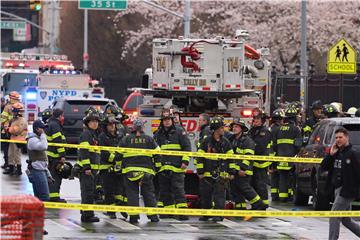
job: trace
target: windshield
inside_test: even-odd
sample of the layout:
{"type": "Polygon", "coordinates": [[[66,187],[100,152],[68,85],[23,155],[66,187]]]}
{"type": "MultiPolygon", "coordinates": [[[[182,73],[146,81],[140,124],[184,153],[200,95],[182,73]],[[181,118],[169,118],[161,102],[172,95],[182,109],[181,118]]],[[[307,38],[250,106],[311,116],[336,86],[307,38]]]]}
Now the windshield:
{"type": "Polygon", "coordinates": [[[132,95],[127,104],[124,108],[125,109],[133,109],[137,108],[140,104],[144,104],[143,103],[144,98],[143,95],[132,95]]]}
{"type": "Polygon", "coordinates": [[[350,142],[352,145],[356,145],[360,146],[360,124],[349,124],[347,125],[343,125],[343,127],[347,129],[349,132],[349,136],[350,142]]]}
{"type": "Polygon", "coordinates": [[[64,110],[65,114],[68,113],[68,114],[71,113],[72,114],[77,113],[84,114],[85,111],[91,106],[99,110],[104,110],[105,106],[108,102],[109,101],[99,101],[95,100],[91,101],[75,100],[69,100],[65,102],[64,110]]]}
{"type": "Polygon", "coordinates": [[[4,95],[8,94],[12,91],[21,91],[22,88],[26,86],[37,86],[37,83],[36,78],[37,74],[35,73],[8,73],[4,75],[3,80],[3,87],[4,95]]]}

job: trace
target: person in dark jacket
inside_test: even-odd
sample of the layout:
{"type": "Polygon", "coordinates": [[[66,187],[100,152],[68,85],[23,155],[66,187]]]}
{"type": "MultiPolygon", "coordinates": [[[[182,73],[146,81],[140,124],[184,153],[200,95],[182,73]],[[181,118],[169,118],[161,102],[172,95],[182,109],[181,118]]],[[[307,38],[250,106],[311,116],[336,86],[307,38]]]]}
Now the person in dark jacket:
{"type": "MultiPolygon", "coordinates": [[[[60,191],[62,179],[57,169],[58,169],[60,165],[65,163],[65,157],[66,153],[64,147],[49,146],[47,152],[46,151],[49,161],[49,169],[51,174],[55,181],[53,182],[49,182],[50,201],[57,202],[66,202],[65,199],[60,198],[60,191]]],[[[45,130],[46,135],[49,143],[66,143],[65,137],[63,133],[63,127],[62,127],[64,119],[63,110],[59,109],[54,109],[52,113],[52,117],[48,118],[48,126],[45,130]]]]}
{"type": "MultiPolygon", "coordinates": [[[[273,148],[275,153],[276,151],[276,156],[293,157],[299,152],[302,145],[302,140],[301,131],[299,127],[295,125],[296,121],[297,110],[293,108],[289,108],[285,110],[286,119],[285,117],[285,122],[279,129],[274,137],[274,141],[273,148]]],[[[291,201],[293,193],[293,183],[294,181],[291,174],[294,172],[295,163],[287,162],[279,162],[276,169],[279,173],[279,200],[284,202],[291,201]]]]}
{"type": "Polygon", "coordinates": [[[199,123],[200,129],[199,138],[197,144],[197,148],[199,148],[202,141],[207,137],[212,135],[212,130],[211,132],[209,124],[210,120],[210,116],[208,114],[204,113],[203,113],[199,115],[199,123]]]}
{"type": "Polygon", "coordinates": [[[306,120],[304,124],[303,123],[302,133],[304,137],[304,142],[307,142],[314,128],[315,124],[319,122],[323,117],[322,112],[323,108],[322,103],[320,100],[317,100],[313,102],[311,106],[311,114],[306,120]]]}
{"type": "MultiPolygon", "coordinates": [[[[121,169],[121,158],[120,153],[101,150],[100,159],[100,174],[101,180],[104,191],[105,200],[105,204],[110,205],[114,204],[119,205],[125,205],[124,199],[125,197],[122,178],[121,169]]],[[[122,137],[115,126],[119,123],[114,116],[106,116],[103,122],[103,132],[99,136],[99,146],[106,146],[115,147],[119,146],[122,137]]],[[[116,212],[107,212],[106,216],[107,215],[112,219],[116,219],[116,212]]],[[[124,214],[124,217],[127,218],[127,215],[124,214]]]]}
{"type": "MultiPolygon", "coordinates": [[[[246,205],[245,198],[252,205],[252,209],[265,209],[266,207],[261,198],[250,184],[250,179],[253,174],[252,165],[252,161],[246,160],[237,160],[233,164],[236,171],[235,178],[231,183],[231,188],[235,203],[235,209],[246,210],[246,205]]],[[[229,139],[235,154],[248,155],[254,155],[255,151],[255,143],[246,133],[248,129],[244,121],[236,117],[230,125],[233,135],[229,139]]]]}
{"type": "MultiPolygon", "coordinates": [[[[157,203],[155,195],[155,189],[153,181],[153,178],[161,166],[160,156],[156,155],[132,152],[127,153],[123,153],[122,170],[124,177],[125,188],[129,206],[139,206],[139,186],[141,189],[141,193],[144,199],[144,203],[146,207],[156,207],[157,203]]],[[[161,150],[154,139],[143,132],[144,122],[139,119],[133,121],[134,130],[121,141],[120,147],[144,149],[161,150]]],[[[139,216],[136,214],[130,214],[130,223],[138,223],[139,216]]],[[[151,222],[158,222],[159,220],[158,215],[147,215],[151,222]]]]}
{"type": "MultiPolygon", "coordinates": [[[[326,156],[321,163],[320,168],[324,171],[329,171],[328,176],[330,184],[335,190],[335,198],[331,211],[347,211],[351,210],[351,205],[354,200],[359,197],[360,179],[360,153],[352,149],[352,145],[349,142],[349,134],[347,130],[343,128],[340,128],[335,131],[335,144],[333,144],[330,150],[330,154],[326,155],[326,156]]],[[[339,238],[340,222],[360,238],[360,225],[350,218],[346,217],[341,218],[331,217],[329,221],[329,240],[335,240],[339,238]]]]}
{"type": "MultiPolygon", "coordinates": [[[[202,157],[197,159],[197,173],[200,180],[199,187],[200,189],[201,205],[203,209],[211,209],[214,201],[214,209],[224,209],[225,203],[226,188],[229,181],[233,179],[236,172],[233,160],[231,159],[210,159],[202,157]]],[[[202,142],[198,151],[201,153],[220,153],[232,155],[234,154],[232,147],[228,139],[224,138],[224,123],[221,118],[215,117],[210,121],[210,127],[213,132],[212,136],[207,137],[202,142]]],[[[217,216],[212,218],[213,222],[223,221],[223,217],[217,216]]],[[[212,217],[204,216],[199,219],[201,221],[206,221],[212,217]]]]}
{"type": "MultiPolygon", "coordinates": [[[[77,163],[82,169],[79,178],[80,182],[81,198],[81,203],[86,204],[94,204],[96,192],[96,181],[98,176],[100,161],[100,151],[93,149],[80,148],[78,152],[78,157],[79,159],[77,163]]],[[[99,139],[97,128],[98,130],[100,116],[97,111],[92,110],[87,113],[83,120],[85,126],[83,131],[80,137],[80,145],[85,146],[97,146],[99,139]]],[[[99,222],[99,218],[95,216],[93,211],[81,211],[81,222],[99,222]]]]}
{"type": "MultiPolygon", "coordinates": [[[[162,156],[162,165],[159,171],[158,179],[160,190],[160,202],[162,202],[164,207],[173,208],[173,207],[180,208],[187,208],[187,203],[185,197],[184,183],[185,171],[189,163],[189,156],[162,156]]],[[[161,149],[161,150],[186,151],[191,151],[191,144],[186,132],[181,128],[174,125],[174,116],[169,112],[171,111],[163,110],[161,122],[158,131],[154,134],[154,138],[161,149]]],[[[188,216],[178,216],[178,220],[188,220],[188,216]]],[[[169,216],[160,216],[164,218],[169,216]]]]}
{"type": "MultiPolygon", "coordinates": [[[[255,143],[255,155],[265,156],[269,156],[271,152],[272,143],[271,134],[269,130],[265,125],[267,117],[266,113],[261,109],[256,109],[252,112],[254,112],[252,124],[252,127],[249,132],[249,135],[255,143]]],[[[268,168],[272,163],[269,161],[254,161],[253,166],[253,176],[251,180],[251,184],[259,195],[263,201],[267,206],[269,205],[267,185],[268,179],[268,168]]]]}

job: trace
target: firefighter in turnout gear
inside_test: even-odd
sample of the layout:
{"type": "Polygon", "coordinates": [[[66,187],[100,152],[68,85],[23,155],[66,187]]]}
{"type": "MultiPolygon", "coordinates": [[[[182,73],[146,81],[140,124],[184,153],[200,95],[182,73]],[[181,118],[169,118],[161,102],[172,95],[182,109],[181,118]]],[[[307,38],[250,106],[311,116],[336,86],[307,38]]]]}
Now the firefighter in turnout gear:
{"type": "MultiPolygon", "coordinates": [[[[297,110],[292,108],[288,108],[285,112],[286,117],[285,122],[279,129],[274,137],[274,151],[276,152],[276,156],[281,156],[294,157],[299,151],[302,145],[301,131],[299,127],[295,125],[297,110]]],[[[279,200],[285,202],[292,199],[293,192],[292,185],[293,181],[291,178],[291,173],[294,169],[294,164],[287,162],[279,162],[277,166],[277,170],[279,171],[279,200]]]]}
{"type": "MultiPolygon", "coordinates": [[[[11,109],[13,115],[8,127],[7,130],[10,135],[10,140],[25,141],[27,134],[27,120],[23,117],[24,109],[24,105],[19,102],[12,104],[12,111],[11,109]]],[[[9,166],[3,174],[19,175],[18,176],[22,174],[21,167],[21,150],[24,145],[16,143],[10,143],[8,152],[9,162],[9,166]]]]}
{"type": "Polygon", "coordinates": [[[319,100],[312,102],[311,109],[312,113],[310,117],[306,119],[306,120],[303,126],[302,131],[304,139],[304,141],[306,144],[314,128],[315,124],[319,122],[323,116],[322,113],[323,108],[322,104],[320,100],[319,100]]]}
{"type": "MultiPolygon", "coordinates": [[[[189,156],[164,156],[162,159],[162,165],[159,171],[158,178],[160,194],[160,202],[162,202],[164,207],[173,208],[187,208],[187,203],[185,197],[184,183],[185,171],[189,163],[189,156]]],[[[186,132],[181,128],[174,125],[173,115],[167,109],[163,111],[161,118],[160,127],[154,135],[154,138],[159,146],[162,150],[187,151],[191,151],[191,144],[186,132]]],[[[188,220],[188,216],[179,216],[178,220],[188,220]]]]}
{"type": "MultiPolygon", "coordinates": [[[[271,133],[272,143],[275,143],[276,141],[275,137],[280,129],[280,128],[284,123],[285,113],[283,109],[278,109],[274,110],[271,116],[272,125],[271,125],[270,129],[271,133]]],[[[279,173],[277,170],[277,162],[273,162],[270,166],[269,173],[270,171],[271,182],[270,180],[271,186],[271,193],[272,201],[278,201],[279,199],[279,173]]],[[[277,155],[274,151],[270,154],[273,155],[277,155]]]]}
{"type": "MultiPolygon", "coordinates": [[[[141,194],[144,199],[144,203],[146,207],[156,207],[157,203],[155,195],[155,189],[153,181],[153,178],[161,166],[160,155],[155,155],[143,153],[129,152],[127,153],[123,153],[122,168],[122,172],[124,175],[124,183],[129,206],[139,206],[139,186],[141,189],[141,194]]],[[[144,122],[137,118],[133,123],[134,128],[130,135],[125,136],[121,142],[120,147],[144,149],[161,150],[154,139],[143,132],[144,122]]],[[[130,223],[137,223],[139,218],[137,214],[130,214],[130,223]]],[[[158,215],[148,215],[148,218],[153,222],[158,222],[159,220],[158,215]]]]}
{"type": "Polygon", "coordinates": [[[104,114],[106,114],[108,116],[113,116],[118,121],[116,125],[117,130],[121,138],[130,133],[130,130],[126,127],[128,126],[123,125],[123,121],[129,118],[124,112],[122,109],[110,103],[108,103],[105,107],[104,114]]]}
{"type": "MultiPolygon", "coordinates": [[[[48,157],[49,163],[48,167],[52,176],[54,180],[53,182],[49,182],[50,201],[57,202],[66,202],[64,199],[60,198],[60,191],[62,179],[57,170],[61,165],[65,163],[65,158],[66,152],[64,147],[49,146],[46,152],[48,157]]],[[[48,143],[67,143],[64,135],[62,126],[64,121],[63,110],[59,109],[53,109],[52,117],[48,119],[48,126],[45,130],[45,135],[46,133],[48,143]]]]}
{"type": "MultiPolygon", "coordinates": [[[[226,189],[230,180],[234,179],[235,170],[234,161],[231,159],[210,159],[201,157],[197,159],[197,173],[199,177],[199,184],[201,203],[201,207],[204,209],[211,209],[214,201],[214,209],[224,209],[225,205],[226,189]]],[[[213,132],[213,134],[203,140],[198,151],[198,152],[205,153],[220,153],[233,155],[234,153],[230,143],[224,136],[224,123],[221,118],[215,117],[210,122],[210,128],[213,132]]],[[[224,217],[212,217],[212,218],[213,222],[222,221],[224,217]]],[[[207,216],[203,216],[198,220],[203,221],[208,221],[211,217],[207,216]]]]}
{"type": "MultiPolygon", "coordinates": [[[[250,184],[250,179],[253,174],[252,165],[252,161],[246,160],[237,160],[230,166],[236,170],[235,178],[231,183],[231,188],[234,199],[235,205],[235,209],[246,210],[246,205],[245,198],[252,205],[252,209],[256,210],[260,209],[265,209],[266,207],[261,198],[250,184]]],[[[236,117],[230,125],[230,129],[232,130],[233,134],[229,139],[235,154],[248,155],[254,155],[255,151],[255,143],[246,133],[248,129],[244,121],[236,117]]]]}
{"type": "MultiPolygon", "coordinates": [[[[10,92],[9,97],[10,101],[6,103],[3,110],[1,114],[1,138],[4,139],[10,139],[10,135],[7,130],[9,126],[10,121],[13,117],[12,109],[12,105],[16,103],[20,102],[20,95],[17,91],[14,91],[10,92]]],[[[9,143],[4,141],[1,145],[1,146],[4,152],[3,151],[4,157],[4,165],[2,165],[2,169],[8,170],[7,168],[9,167],[8,160],[8,155],[9,143]]]]}
{"type": "MultiPolygon", "coordinates": [[[[81,148],[78,152],[78,160],[77,164],[82,168],[79,179],[80,179],[81,203],[86,204],[93,204],[95,200],[95,190],[96,180],[98,176],[99,167],[100,159],[100,151],[92,149],[81,148]]],[[[94,146],[98,145],[98,130],[100,115],[96,110],[90,110],[86,115],[83,120],[85,126],[83,131],[80,137],[80,145],[87,146],[94,146]]],[[[81,222],[99,222],[99,218],[95,216],[93,211],[81,211],[81,222]]]]}
{"type": "MultiPolygon", "coordinates": [[[[255,143],[255,155],[268,156],[270,155],[272,146],[271,134],[269,130],[265,125],[267,117],[263,110],[259,109],[254,109],[253,116],[252,127],[249,132],[249,136],[252,138],[255,143]]],[[[268,168],[272,163],[268,161],[254,161],[253,166],[253,176],[251,180],[252,185],[263,201],[267,207],[269,204],[267,187],[268,177],[268,168]]]]}
{"type": "MultiPolygon", "coordinates": [[[[105,199],[105,204],[110,205],[125,205],[125,200],[123,182],[121,171],[121,158],[120,153],[101,150],[100,161],[100,167],[99,167],[105,199]]],[[[106,116],[104,121],[102,122],[103,126],[103,132],[99,136],[99,146],[108,146],[115,147],[119,146],[121,140],[123,136],[120,135],[116,127],[119,122],[115,118],[114,116],[106,116]]],[[[116,219],[116,212],[107,212],[106,214],[112,219],[116,219]]],[[[127,216],[124,212],[124,217],[127,218],[127,216]]]]}

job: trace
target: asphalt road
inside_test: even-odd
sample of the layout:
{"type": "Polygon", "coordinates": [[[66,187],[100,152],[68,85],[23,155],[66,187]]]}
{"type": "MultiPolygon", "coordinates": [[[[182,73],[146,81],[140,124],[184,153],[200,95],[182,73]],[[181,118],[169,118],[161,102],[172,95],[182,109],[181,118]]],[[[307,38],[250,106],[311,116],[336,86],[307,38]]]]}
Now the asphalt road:
{"type": "MultiPolygon", "coordinates": [[[[79,239],[106,239],[110,240],[125,239],[156,239],[187,240],[224,239],[228,240],[239,239],[312,239],[327,239],[328,233],[328,218],[305,218],[301,217],[293,218],[255,218],[249,221],[234,218],[226,219],[222,222],[200,222],[197,217],[192,217],[187,221],[180,221],[173,219],[163,219],[158,223],[152,223],[148,221],[145,215],[141,215],[139,224],[131,224],[124,220],[118,212],[118,219],[114,220],[110,219],[101,212],[95,214],[102,219],[99,223],[81,223],[80,218],[80,212],[75,210],[62,210],[50,209],[46,211],[45,228],[49,233],[44,239],[70,239],[74,240],[79,239]]],[[[1,174],[1,195],[33,194],[32,187],[24,173],[22,176],[18,177],[1,174]]],[[[79,183],[77,179],[74,180],[64,180],[61,190],[61,196],[71,202],[80,203],[80,196],[79,183]]],[[[270,211],[283,210],[311,210],[311,206],[298,208],[290,204],[275,204],[271,203],[270,211]]],[[[341,227],[340,239],[344,239],[348,240],[357,239],[351,232],[344,227],[341,227]]],[[[26,155],[22,157],[25,166],[26,155]]]]}

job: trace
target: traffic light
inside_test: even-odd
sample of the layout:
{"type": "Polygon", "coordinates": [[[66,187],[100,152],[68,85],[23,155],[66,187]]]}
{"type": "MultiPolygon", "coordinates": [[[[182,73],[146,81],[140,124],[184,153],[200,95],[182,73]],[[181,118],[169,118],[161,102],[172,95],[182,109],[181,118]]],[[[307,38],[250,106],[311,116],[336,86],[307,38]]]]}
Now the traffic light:
{"type": "Polygon", "coordinates": [[[32,10],[39,11],[40,11],[42,7],[41,2],[40,0],[29,0],[30,9],[32,10]]]}

